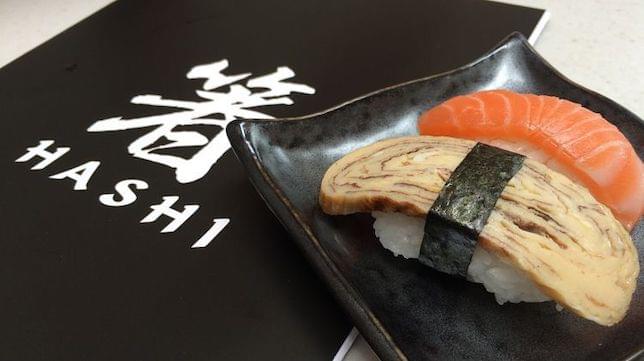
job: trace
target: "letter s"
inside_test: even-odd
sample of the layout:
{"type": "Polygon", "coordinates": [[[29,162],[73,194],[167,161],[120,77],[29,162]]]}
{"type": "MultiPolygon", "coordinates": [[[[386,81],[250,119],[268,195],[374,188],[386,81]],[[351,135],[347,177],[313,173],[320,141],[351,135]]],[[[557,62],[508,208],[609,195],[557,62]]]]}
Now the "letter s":
{"type": "Polygon", "coordinates": [[[118,182],[115,186],[115,190],[119,195],[121,199],[117,201],[115,194],[103,194],[99,196],[99,202],[107,206],[114,207],[119,207],[129,205],[136,201],[137,197],[134,191],[129,187],[133,186],[138,190],[143,190],[148,189],[148,184],[144,181],[136,179],[128,179],[118,182]]]}

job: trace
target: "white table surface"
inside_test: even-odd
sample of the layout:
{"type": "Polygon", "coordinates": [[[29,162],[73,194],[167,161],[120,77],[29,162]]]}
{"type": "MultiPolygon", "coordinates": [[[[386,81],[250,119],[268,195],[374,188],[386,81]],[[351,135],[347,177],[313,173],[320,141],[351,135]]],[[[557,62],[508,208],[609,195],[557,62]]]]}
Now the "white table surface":
{"type": "MultiPolygon", "coordinates": [[[[504,2],[546,9],[551,13],[551,18],[536,44],[537,50],[560,71],[571,79],[616,101],[642,117],[644,116],[644,21],[644,0],[501,0],[504,2]]],[[[0,0],[0,68],[108,4],[113,0],[0,0]]],[[[359,335],[343,359],[347,361],[373,361],[378,359],[359,335]]]]}

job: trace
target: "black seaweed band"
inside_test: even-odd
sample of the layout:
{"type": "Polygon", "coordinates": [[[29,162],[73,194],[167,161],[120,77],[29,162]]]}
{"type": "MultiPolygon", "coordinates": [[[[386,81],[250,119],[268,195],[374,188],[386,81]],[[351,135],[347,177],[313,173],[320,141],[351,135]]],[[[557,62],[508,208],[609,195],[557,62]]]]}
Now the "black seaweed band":
{"type": "Polygon", "coordinates": [[[507,183],[521,167],[525,156],[480,143],[477,143],[453,172],[433,204],[426,218],[425,232],[420,251],[419,262],[443,272],[466,277],[468,267],[480,233],[485,225],[490,214],[507,183]]]}

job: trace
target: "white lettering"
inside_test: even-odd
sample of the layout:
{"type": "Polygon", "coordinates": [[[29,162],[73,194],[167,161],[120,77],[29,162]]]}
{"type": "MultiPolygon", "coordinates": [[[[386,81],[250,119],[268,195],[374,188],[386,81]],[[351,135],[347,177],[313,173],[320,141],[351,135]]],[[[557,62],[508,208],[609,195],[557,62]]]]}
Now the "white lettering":
{"type": "Polygon", "coordinates": [[[148,189],[148,184],[144,181],[136,179],[128,179],[118,182],[115,186],[115,190],[120,197],[120,200],[116,200],[116,195],[112,193],[99,195],[99,202],[107,206],[114,207],[126,206],[135,202],[137,198],[136,193],[129,187],[133,186],[138,190],[144,190],[148,189]]]}
{"type": "Polygon", "coordinates": [[[162,215],[172,218],[172,221],[161,230],[161,233],[167,233],[176,231],[188,218],[198,210],[199,205],[188,205],[184,206],[184,210],[180,212],[172,208],[171,208],[179,198],[178,196],[163,196],[163,202],[159,204],[150,206],[152,210],[149,214],[140,221],[140,223],[150,223],[155,221],[162,215]]]}
{"type": "Polygon", "coordinates": [[[226,218],[217,218],[212,220],[214,224],[202,235],[190,248],[202,248],[208,246],[211,241],[225,228],[230,221],[230,219],[226,218]]]}
{"type": "Polygon", "coordinates": [[[43,159],[33,166],[32,165],[31,170],[39,170],[43,169],[61,157],[71,149],[67,147],[58,147],[53,153],[46,150],[49,146],[54,144],[54,140],[40,140],[39,145],[33,147],[27,148],[27,153],[26,153],[14,161],[17,162],[26,162],[37,156],[43,159]]]}
{"type": "Polygon", "coordinates": [[[89,161],[76,167],[51,176],[48,178],[55,179],[60,179],[69,178],[75,181],[73,189],[76,190],[87,190],[87,185],[92,176],[100,165],[100,161],[89,161]]]}
{"type": "Polygon", "coordinates": [[[230,76],[222,74],[222,71],[229,67],[229,63],[227,59],[224,59],[217,62],[195,66],[187,74],[187,79],[206,79],[203,85],[203,90],[212,90],[225,85],[231,84],[244,79],[252,75],[251,73],[246,73],[230,76]]]}
{"type": "Polygon", "coordinates": [[[178,109],[163,114],[127,119],[116,117],[96,121],[86,130],[90,132],[107,132],[146,128],[151,128],[148,132],[140,136],[128,146],[128,152],[135,157],[164,165],[174,169],[176,180],[181,183],[195,182],[205,176],[216,162],[230,149],[230,144],[224,130],[231,121],[237,119],[271,119],[271,116],[254,109],[274,105],[290,105],[294,102],[289,96],[294,93],[315,94],[315,89],[307,85],[284,81],[296,75],[289,67],[279,67],[273,73],[248,79],[244,85],[238,82],[250,77],[251,73],[228,75],[221,73],[230,65],[226,59],[217,62],[193,67],[186,75],[191,79],[205,79],[201,90],[195,90],[201,101],[166,99],[159,95],[150,94],[134,96],[130,103],[178,109]],[[207,137],[195,130],[191,130],[189,126],[213,126],[222,128],[212,137],[207,137]],[[191,158],[168,153],[169,149],[194,149],[191,158]]]}

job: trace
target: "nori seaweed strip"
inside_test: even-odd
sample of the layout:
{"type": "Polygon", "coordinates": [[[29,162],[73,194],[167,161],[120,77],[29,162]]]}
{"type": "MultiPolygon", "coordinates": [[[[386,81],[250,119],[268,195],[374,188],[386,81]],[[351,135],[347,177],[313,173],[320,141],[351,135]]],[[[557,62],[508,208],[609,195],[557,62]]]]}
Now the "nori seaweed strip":
{"type": "Polygon", "coordinates": [[[426,218],[425,233],[421,246],[419,262],[445,273],[467,277],[467,272],[479,235],[505,186],[521,167],[525,156],[480,143],[477,143],[452,173],[433,204],[426,218]]]}

